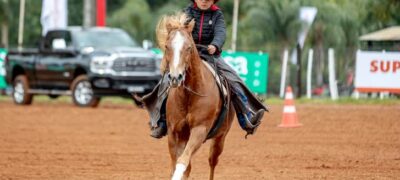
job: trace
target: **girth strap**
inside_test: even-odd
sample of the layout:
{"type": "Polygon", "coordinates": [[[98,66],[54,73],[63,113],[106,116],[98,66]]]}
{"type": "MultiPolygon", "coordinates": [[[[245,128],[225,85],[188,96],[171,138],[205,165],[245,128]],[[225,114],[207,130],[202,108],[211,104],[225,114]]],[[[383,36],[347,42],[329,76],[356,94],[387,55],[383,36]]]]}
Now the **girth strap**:
{"type": "Polygon", "coordinates": [[[221,79],[216,72],[216,70],[212,68],[210,64],[208,62],[204,61],[202,61],[205,65],[210,71],[213,75],[219,88],[223,103],[222,104],[221,110],[218,117],[217,118],[214,122],[212,127],[208,133],[206,140],[214,137],[215,136],[222,125],[226,117],[228,110],[229,110],[230,98],[228,98],[228,93],[227,89],[228,85],[226,81],[222,80],[221,82],[221,79]]]}

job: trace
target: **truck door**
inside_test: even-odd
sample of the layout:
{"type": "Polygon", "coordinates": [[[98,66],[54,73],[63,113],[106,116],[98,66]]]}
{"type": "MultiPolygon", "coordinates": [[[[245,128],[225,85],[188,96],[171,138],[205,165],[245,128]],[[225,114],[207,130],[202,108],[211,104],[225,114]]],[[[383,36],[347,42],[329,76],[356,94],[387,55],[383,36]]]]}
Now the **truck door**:
{"type": "Polygon", "coordinates": [[[69,89],[69,82],[71,81],[73,74],[73,69],[72,62],[76,59],[72,45],[71,37],[69,31],[62,31],[59,30],[55,31],[49,31],[46,36],[42,44],[43,45],[42,50],[43,50],[40,56],[37,60],[35,66],[36,72],[36,76],[40,85],[45,88],[54,89],[69,89]]]}

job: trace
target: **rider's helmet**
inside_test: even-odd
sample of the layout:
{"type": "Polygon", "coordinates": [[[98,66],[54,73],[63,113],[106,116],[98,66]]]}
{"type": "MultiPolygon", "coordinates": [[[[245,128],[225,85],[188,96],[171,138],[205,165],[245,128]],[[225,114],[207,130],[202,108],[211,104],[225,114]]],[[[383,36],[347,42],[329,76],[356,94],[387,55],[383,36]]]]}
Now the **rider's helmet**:
{"type": "MultiPolygon", "coordinates": [[[[214,0],[214,4],[215,4],[220,0],[214,0]]],[[[190,0],[193,2],[194,2],[194,0],[190,0]]]]}

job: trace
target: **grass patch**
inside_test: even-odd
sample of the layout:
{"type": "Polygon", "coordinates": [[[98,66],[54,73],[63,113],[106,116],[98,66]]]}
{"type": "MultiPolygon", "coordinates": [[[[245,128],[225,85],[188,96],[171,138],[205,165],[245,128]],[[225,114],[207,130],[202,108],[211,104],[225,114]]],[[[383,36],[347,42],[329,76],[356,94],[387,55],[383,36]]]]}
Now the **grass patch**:
{"type": "MultiPolygon", "coordinates": [[[[400,105],[400,99],[396,98],[386,99],[373,98],[365,99],[356,99],[349,97],[345,97],[337,99],[339,100],[334,101],[329,98],[319,98],[309,99],[304,97],[299,99],[295,99],[295,103],[298,104],[342,104],[363,105],[400,105]]],[[[265,104],[270,105],[281,105],[284,103],[284,99],[283,99],[276,97],[270,97],[272,98],[267,98],[264,102],[265,104]]]]}

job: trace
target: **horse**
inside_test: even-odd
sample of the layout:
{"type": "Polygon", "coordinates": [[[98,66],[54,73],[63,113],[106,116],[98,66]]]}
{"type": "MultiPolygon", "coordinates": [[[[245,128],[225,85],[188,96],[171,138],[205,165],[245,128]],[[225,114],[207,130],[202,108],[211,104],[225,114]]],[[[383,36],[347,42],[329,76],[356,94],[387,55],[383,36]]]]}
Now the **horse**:
{"type": "Polygon", "coordinates": [[[210,168],[209,175],[210,180],[214,179],[214,173],[219,157],[223,150],[225,139],[230,129],[234,116],[234,109],[231,103],[229,103],[224,121],[218,130],[212,138],[207,139],[207,135],[222,109],[223,102],[223,98],[220,93],[214,76],[202,61],[191,34],[195,23],[192,19],[188,24],[185,13],[163,17],[159,22],[157,26],[156,32],[158,43],[164,54],[160,67],[162,74],[167,73],[170,87],[166,104],[166,116],[168,131],[167,137],[172,169],[171,174],[173,180],[180,179],[187,179],[191,171],[191,160],[194,154],[206,140],[211,141],[208,160],[210,168]]]}

